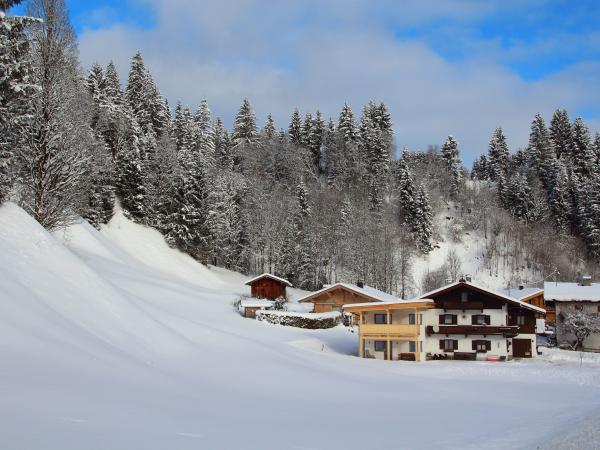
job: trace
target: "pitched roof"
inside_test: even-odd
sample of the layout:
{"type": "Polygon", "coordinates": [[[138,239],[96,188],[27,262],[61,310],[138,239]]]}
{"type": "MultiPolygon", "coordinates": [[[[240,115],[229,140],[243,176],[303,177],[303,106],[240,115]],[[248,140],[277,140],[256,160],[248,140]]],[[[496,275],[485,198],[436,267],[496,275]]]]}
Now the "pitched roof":
{"type": "Polygon", "coordinates": [[[348,283],[343,283],[339,282],[332,285],[326,286],[323,288],[299,299],[298,302],[306,302],[319,295],[325,292],[336,289],[341,287],[354,292],[360,295],[365,296],[379,302],[394,301],[398,300],[395,296],[366,285],[362,287],[362,288],[356,285],[348,283]]]}
{"type": "Polygon", "coordinates": [[[254,282],[264,278],[269,278],[284,284],[288,286],[288,287],[292,287],[292,284],[287,280],[268,273],[264,273],[262,274],[257,276],[247,281],[245,284],[248,285],[252,284],[254,282]]]}
{"type": "Polygon", "coordinates": [[[544,295],[546,301],[581,301],[600,302],[600,283],[593,283],[589,286],[582,286],[577,283],[571,282],[544,282],[544,295]]]}
{"type": "Polygon", "coordinates": [[[516,288],[512,289],[507,289],[499,291],[498,292],[503,295],[514,298],[518,300],[524,301],[529,298],[544,293],[544,289],[535,288],[526,288],[520,289],[516,288]]]}
{"type": "Polygon", "coordinates": [[[509,303],[515,304],[524,308],[545,314],[545,309],[535,306],[518,299],[503,294],[499,292],[493,291],[474,284],[470,282],[462,281],[458,281],[421,295],[419,298],[424,299],[430,298],[432,296],[452,289],[459,286],[467,286],[479,291],[486,293],[509,303]]]}

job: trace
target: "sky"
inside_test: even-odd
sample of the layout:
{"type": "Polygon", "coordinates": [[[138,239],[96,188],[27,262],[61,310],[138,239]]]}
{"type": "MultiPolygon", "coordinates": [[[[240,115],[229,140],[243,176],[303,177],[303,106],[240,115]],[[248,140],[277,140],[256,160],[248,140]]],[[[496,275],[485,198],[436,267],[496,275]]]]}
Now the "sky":
{"type": "Polygon", "coordinates": [[[531,122],[538,111],[549,121],[555,108],[567,108],[572,119],[581,115],[593,132],[600,131],[600,2],[595,0],[265,0],[66,0],[79,40],[81,64],[86,71],[96,61],[104,65],[113,60],[125,82],[131,56],[140,50],[163,95],[174,105],[177,100],[194,109],[206,97],[215,116],[220,115],[230,127],[243,98],[250,98],[261,126],[270,111],[279,127],[286,128],[294,106],[304,113],[319,111],[336,119],[343,104],[347,102],[359,117],[362,106],[370,100],[385,102],[391,111],[398,148],[425,149],[430,145],[441,145],[449,133],[457,138],[463,159],[469,166],[476,156],[486,151],[492,131],[502,125],[512,150],[526,146],[531,122]]]}

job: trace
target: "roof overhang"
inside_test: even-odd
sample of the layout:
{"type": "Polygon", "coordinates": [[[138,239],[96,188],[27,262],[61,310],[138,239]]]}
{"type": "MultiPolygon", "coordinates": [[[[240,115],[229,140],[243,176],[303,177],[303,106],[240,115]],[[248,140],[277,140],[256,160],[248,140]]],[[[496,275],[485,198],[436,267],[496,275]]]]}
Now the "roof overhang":
{"type": "Polygon", "coordinates": [[[257,276],[245,282],[246,285],[250,285],[255,282],[261,280],[259,279],[268,278],[277,281],[289,287],[293,287],[291,283],[287,280],[268,273],[264,273],[262,274],[257,276]]]}
{"type": "Polygon", "coordinates": [[[340,289],[347,291],[359,296],[368,298],[375,302],[382,302],[382,300],[375,297],[364,292],[353,289],[349,286],[341,283],[337,283],[330,286],[321,289],[299,299],[298,302],[301,303],[308,303],[312,301],[316,297],[322,294],[340,289]]]}

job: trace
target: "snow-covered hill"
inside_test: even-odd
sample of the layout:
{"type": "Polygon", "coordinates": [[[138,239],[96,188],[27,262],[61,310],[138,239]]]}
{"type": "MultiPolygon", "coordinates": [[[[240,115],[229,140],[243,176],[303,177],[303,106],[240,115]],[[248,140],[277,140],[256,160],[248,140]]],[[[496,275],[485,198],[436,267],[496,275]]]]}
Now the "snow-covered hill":
{"type": "Polygon", "coordinates": [[[342,327],[331,330],[300,330],[274,326],[243,318],[232,309],[232,301],[249,290],[242,275],[204,266],[167,246],[157,232],[132,223],[119,214],[100,233],[85,223],[51,235],[15,205],[6,203],[0,211],[0,449],[276,449],[501,448],[551,448],[564,431],[584,417],[600,417],[600,365],[592,360],[580,366],[553,355],[552,359],[507,363],[433,362],[421,364],[356,359],[356,336],[342,327]]]}

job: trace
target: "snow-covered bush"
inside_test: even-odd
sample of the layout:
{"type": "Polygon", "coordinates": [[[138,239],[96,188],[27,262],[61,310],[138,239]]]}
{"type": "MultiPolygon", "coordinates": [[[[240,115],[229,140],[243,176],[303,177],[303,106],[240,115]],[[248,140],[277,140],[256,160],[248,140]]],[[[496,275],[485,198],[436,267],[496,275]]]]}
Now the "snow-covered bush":
{"type": "Polygon", "coordinates": [[[334,327],[340,323],[343,315],[339,312],[319,313],[298,313],[283,311],[261,310],[256,312],[256,320],[279,325],[310,329],[325,329],[334,327]]]}
{"type": "Polygon", "coordinates": [[[283,297],[277,297],[279,298],[275,299],[273,305],[272,310],[283,311],[287,311],[287,302],[288,302],[287,298],[283,297]]]}
{"type": "Polygon", "coordinates": [[[583,348],[583,342],[592,334],[600,333],[600,314],[596,313],[589,313],[577,310],[573,312],[567,312],[559,314],[558,328],[561,334],[572,336],[574,337],[574,341],[571,345],[573,350],[578,350],[583,348]]]}

